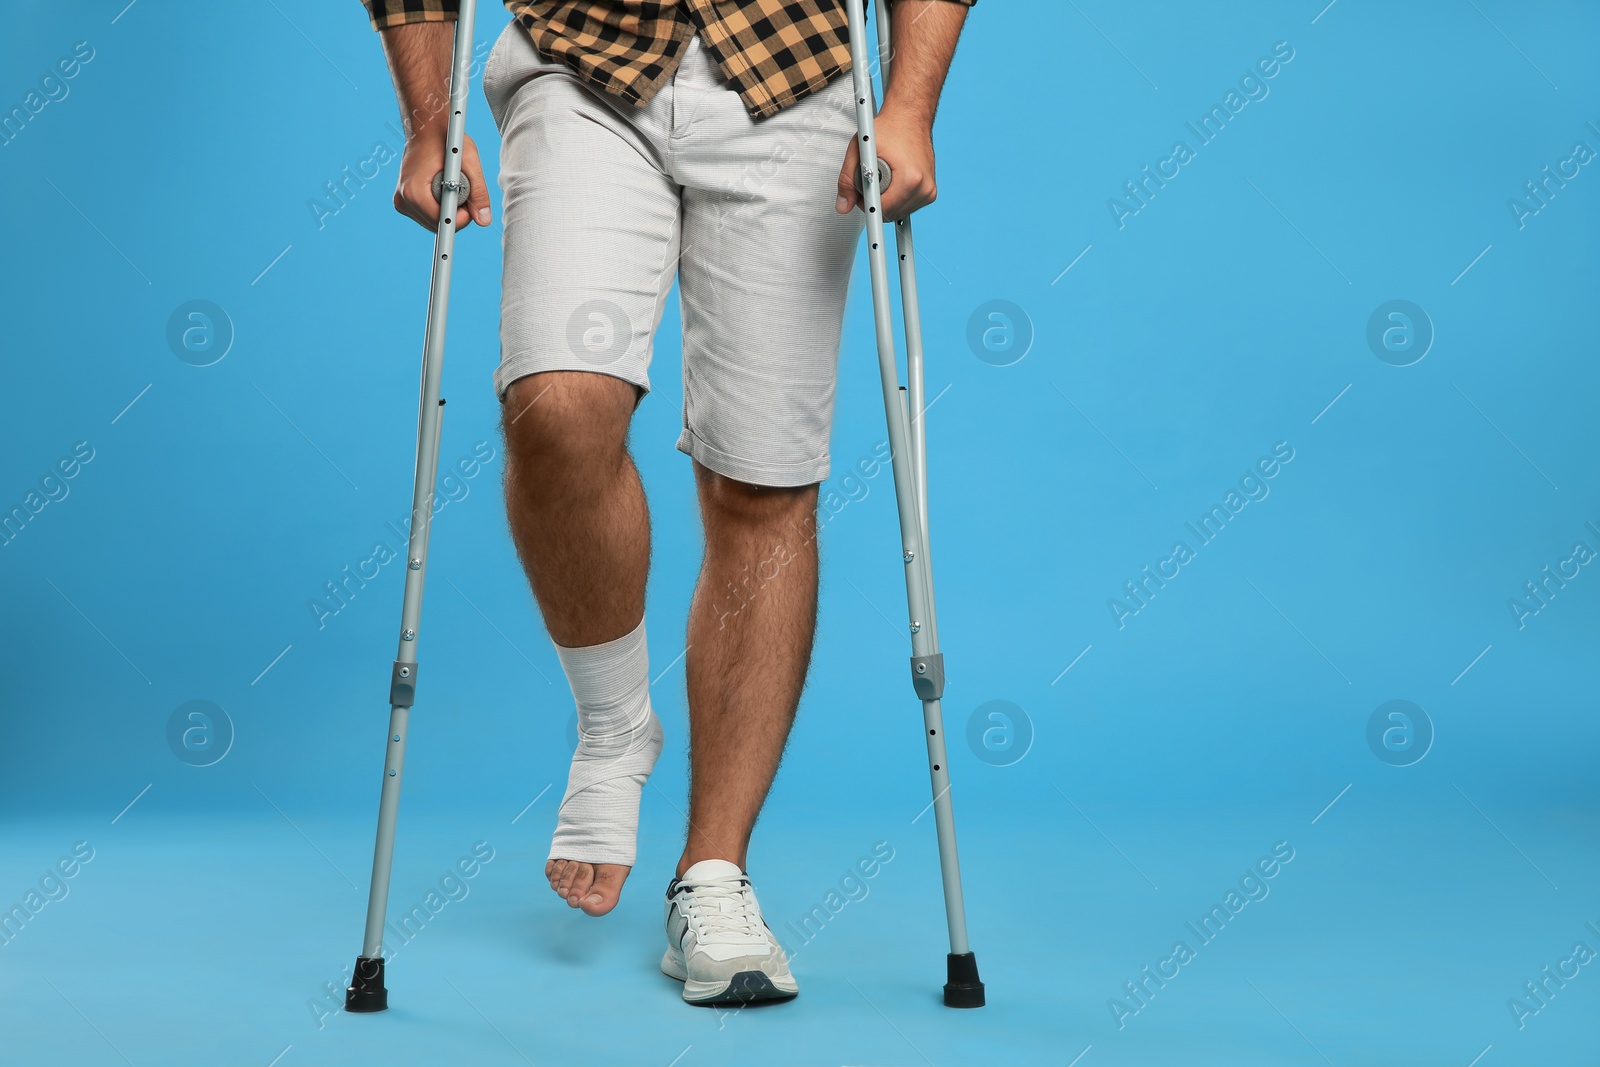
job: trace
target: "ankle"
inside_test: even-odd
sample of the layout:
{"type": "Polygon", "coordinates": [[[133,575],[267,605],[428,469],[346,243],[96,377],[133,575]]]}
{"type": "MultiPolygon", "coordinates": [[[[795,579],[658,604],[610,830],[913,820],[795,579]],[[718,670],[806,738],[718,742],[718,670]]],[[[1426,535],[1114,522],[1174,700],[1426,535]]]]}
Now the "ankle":
{"type": "Polygon", "coordinates": [[[714,859],[727,861],[734,864],[742,871],[746,870],[747,854],[745,850],[720,849],[705,847],[700,847],[693,849],[684,849],[677,866],[675,876],[681,878],[691,866],[701,861],[714,859]]]}

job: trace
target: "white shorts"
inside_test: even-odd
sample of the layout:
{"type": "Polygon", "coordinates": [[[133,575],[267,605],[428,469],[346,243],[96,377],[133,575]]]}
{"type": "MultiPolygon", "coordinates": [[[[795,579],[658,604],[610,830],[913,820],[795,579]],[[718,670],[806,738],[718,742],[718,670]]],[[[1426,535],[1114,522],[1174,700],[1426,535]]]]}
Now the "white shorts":
{"type": "Polygon", "coordinates": [[[800,486],[827,478],[839,340],[849,277],[863,223],[861,213],[836,214],[837,176],[855,126],[851,79],[845,75],[776,115],[757,122],[720,78],[714,59],[694,36],[676,73],[643,108],[635,109],[588,87],[564,65],[540,57],[526,30],[513,20],[497,40],[484,69],[484,92],[502,139],[499,184],[503,194],[504,255],[500,362],[493,379],[500,399],[518,377],[550,370],[594,371],[620,377],[647,393],[653,337],[675,275],[681,287],[684,425],[677,447],[720,475],[759,485],[800,486]]]}

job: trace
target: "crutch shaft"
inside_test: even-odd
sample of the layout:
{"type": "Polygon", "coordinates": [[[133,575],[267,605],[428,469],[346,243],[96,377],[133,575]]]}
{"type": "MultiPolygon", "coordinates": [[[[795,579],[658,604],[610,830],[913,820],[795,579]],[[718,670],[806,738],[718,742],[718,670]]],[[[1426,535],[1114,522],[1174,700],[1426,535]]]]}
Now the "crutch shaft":
{"type": "Polygon", "coordinates": [[[404,746],[409,724],[409,707],[396,705],[391,708],[389,727],[390,742],[385,762],[385,775],[380,799],[379,814],[362,957],[372,959],[382,956],[382,938],[392,863],[393,841],[398,812],[399,796],[403,770],[404,746]]]}
{"type": "MultiPolygon", "coordinates": [[[[875,128],[875,111],[865,35],[864,0],[847,0],[863,200],[866,215],[875,328],[902,544],[913,655],[911,661],[913,687],[922,702],[936,827],[950,944],[945,1004],[956,1007],[975,1007],[984,1004],[984,989],[968,944],[942,715],[944,668],[938,642],[928,541],[923,362],[914,260],[909,222],[900,222],[897,231],[904,324],[907,341],[907,386],[900,388],[889,297],[889,282],[875,128]]],[[[880,58],[886,83],[890,53],[885,7],[878,11],[880,58]]]]}
{"type": "MultiPolygon", "coordinates": [[[[926,467],[926,437],[923,416],[926,409],[923,369],[923,348],[911,220],[909,216],[895,223],[896,246],[898,254],[907,363],[907,374],[912,442],[911,466],[915,484],[919,487],[918,508],[922,531],[924,555],[929,561],[931,583],[926,467]]],[[[886,89],[890,82],[893,58],[892,35],[892,18],[886,17],[887,11],[881,8],[876,21],[880,77],[886,89]]],[[[937,633],[930,588],[929,625],[937,633]]]]}
{"type": "Polygon", "coordinates": [[[436,229],[422,359],[412,505],[399,638],[391,675],[389,702],[391,706],[363,947],[346,994],[346,1010],[361,1012],[382,1011],[388,1006],[383,967],[383,938],[410,711],[414,703],[418,669],[417,648],[442,427],[443,400],[440,395],[456,215],[465,186],[461,171],[476,0],[461,0],[453,44],[445,164],[435,181],[440,213],[436,229]]]}
{"type": "MultiPolygon", "coordinates": [[[[917,506],[923,539],[923,556],[928,565],[928,590],[927,625],[937,640],[937,621],[932,588],[931,548],[929,534],[925,417],[926,408],[922,335],[911,218],[907,216],[895,224],[896,247],[898,255],[907,364],[908,403],[910,412],[912,476],[917,489],[917,506]]],[[[885,87],[890,83],[893,62],[892,21],[886,9],[881,7],[876,21],[880,77],[885,87]]]]}

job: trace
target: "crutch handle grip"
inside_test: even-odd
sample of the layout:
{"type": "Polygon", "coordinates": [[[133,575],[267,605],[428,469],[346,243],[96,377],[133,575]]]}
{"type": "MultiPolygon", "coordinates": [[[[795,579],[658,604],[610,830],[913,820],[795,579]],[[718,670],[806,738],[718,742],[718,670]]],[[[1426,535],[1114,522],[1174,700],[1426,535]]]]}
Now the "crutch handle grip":
{"type": "MultiPolygon", "coordinates": [[[[888,190],[892,182],[892,169],[885,160],[879,158],[877,162],[878,176],[878,184],[880,195],[888,190]]],[[[864,194],[862,184],[862,175],[858,172],[856,179],[856,189],[864,194]]]]}
{"type": "MultiPolygon", "coordinates": [[[[463,173],[458,181],[452,185],[458,192],[458,204],[464,205],[471,195],[471,187],[469,178],[463,173]]],[[[443,193],[445,186],[444,172],[440,171],[434,177],[432,181],[432,191],[436,201],[442,202],[443,193]]]]}

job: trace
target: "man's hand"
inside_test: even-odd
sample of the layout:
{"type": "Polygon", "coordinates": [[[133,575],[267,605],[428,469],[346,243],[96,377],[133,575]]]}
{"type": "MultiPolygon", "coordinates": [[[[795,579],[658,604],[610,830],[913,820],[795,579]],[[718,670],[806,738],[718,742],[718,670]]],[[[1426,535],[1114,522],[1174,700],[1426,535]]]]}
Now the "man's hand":
{"type": "MultiPolygon", "coordinates": [[[[888,190],[880,195],[886,221],[896,221],[933,202],[937,194],[934,166],[934,155],[930,127],[915,117],[903,118],[886,105],[875,120],[878,156],[893,170],[888,190]]],[[[859,135],[852,135],[839,177],[836,210],[843,215],[858,206],[865,208],[865,200],[856,185],[860,172],[859,135]]]]}
{"type": "MultiPolygon", "coordinates": [[[[931,132],[939,96],[967,11],[966,5],[945,0],[895,0],[892,5],[879,6],[880,18],[886,6],[891,13],[894,49],[883,105],[874,120],[878,154],[894,172],[888,189],[882,196],[885,221],[898,221],[935,200],[936,188],[931,132]]],[[[860,171],[858,134],[852,136],[838,180],[837,210],[841,215],[866,204],[855,184],[860,171]]]]}
{"type": "MultiPolygon", "coordinates": [[[[444,168],[449,110],[449,87],[455,23],[438,21],[396,25],[380,34],[401,110],[406,139],[394,201],[395,209],[433,232],[439,224],[439,205],[433,196],[432,181],[444,168]]],[[[475,145],[469,136],[463,139],[461,170],[472,188],[466,204],[458,209],[455,221],[458,231],[472,220],[485,227],[491,222],[489,194],[475,145]]]]}
{"type": "MultiPolygon", "coordinates": [[[[438,229],[439,203],[433,194],[433,180],[444,168],[446,148],[443,126],[413,136],[407,140],[402,158],[399,177],[393,200],[396,210],[431,231],[438,229]]],[[[470,193],[464,205],[457,208],[455,223],[458,231],[472,221],[487,227],[491,221],[490,199],[475,144],[469,136],[464,136],[461,171],[470,184],[470,193]]]]}

